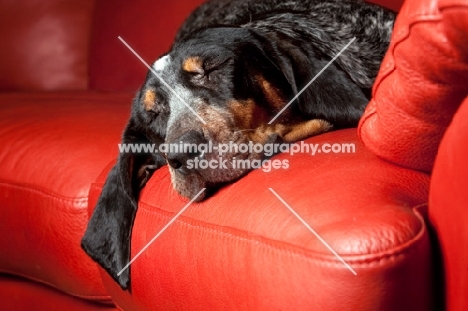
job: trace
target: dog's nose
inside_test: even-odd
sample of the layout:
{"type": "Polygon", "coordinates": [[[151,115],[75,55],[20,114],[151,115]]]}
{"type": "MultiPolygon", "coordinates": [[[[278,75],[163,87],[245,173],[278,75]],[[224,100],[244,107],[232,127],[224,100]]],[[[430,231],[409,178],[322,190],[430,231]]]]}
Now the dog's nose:
{"type": "Polygon", "coordinates": [[[173,168],[179,170],[183,172],[188,160],[194,159],[196,157],[200,155],[199,149],[201,145],[206,143],[206,141],[201,133],[193,130],[188,132],[187,132],[172,141],[169,145],[169,151],[166,156],[168,164],[173,168]]]}

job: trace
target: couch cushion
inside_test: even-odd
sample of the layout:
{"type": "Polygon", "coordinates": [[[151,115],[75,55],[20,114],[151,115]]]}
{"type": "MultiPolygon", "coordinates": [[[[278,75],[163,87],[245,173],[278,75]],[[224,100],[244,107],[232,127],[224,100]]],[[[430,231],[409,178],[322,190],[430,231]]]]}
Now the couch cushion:
{"type": "MultiPolygon", "coordinates": [[[[120,307],[126,310],[414,310],[429,310],[433,300],[432,289],[431,252],[425,225],[417,206],[427,201],[428,175],[395,166],[376,157],[360,143],[353,128],[309,138],[308,143],[354,143],[357,153],[345,154],[299,154],[292,156],[281,154],[275,158],[289,160],[289,168],[277,170],[267,173],[257,169],[237,182],[225,187],[214,196],[201,203],[193,203],[131,266],[131,292],[124,292],[101,270],[106,288],[120,307]],[[358,274],[353,275],[267,188],[273,188],[358,274]]],[[[188,202],[172,190],[168,169],[164,167],[155,173],[142,192],[132,235],[132,256],[138,253],[188,202]]],[[[102,188],[109,166],[92,187],[90,193],[90,207],[94,206],[102,188]]]]}
{"type": "Polygon", "coordinates": [[[0,94],[0,136],[2,140],[0,157],[0,271],[19,275],[48,284],[72,295],[98,299],[108,298],[95,265],[80,248],[80,241],[88,221],[87,207],[90,184],[94,181],[108,162],[115,158],[118,152],[117,144],[129,113],[132,94],[109,94],[32,93],[28,94],[0,94]]]}
{"type": "Polygon", "coordinates": [[[0,37],[2,41],[0,52],[0,90],[83,90],[88,88],[88,61],[89,37],[93,7],[93,0],[32,0],[24,1],[0,0],[0,37]]]}
{"type": "Polygon", "coordinates": [[[391,44],[383,62],[374,86],[373,97],[360,123],[360,136],[368,148],[383,158],[406,167],[427,171],[432,169],[440,141],[456,110],[468,92],[468,43],[466,39],[468,31],[468,8],[467,1],[455,0],[438,1],[430,0],[405,1],[396,21],[391,44]]]}

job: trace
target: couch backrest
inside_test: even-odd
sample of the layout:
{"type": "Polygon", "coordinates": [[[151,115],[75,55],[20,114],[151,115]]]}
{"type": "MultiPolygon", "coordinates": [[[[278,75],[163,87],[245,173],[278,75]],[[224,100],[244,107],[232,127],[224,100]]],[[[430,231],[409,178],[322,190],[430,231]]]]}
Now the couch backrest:
{"type": "Polygon", "coordinates": [[[87,60],[90,26],[93,7],[93,0],[0,0],[0,91],[64,90],[85,90],[88,85],[87,60]]]}
{"type": "MultiPolygon", "coordinates": [[[[0,52],[0,91],[36,91],[40,90],[53,91],[80,90],[123,91],[135,91],[143,82],[147,69],[118,39],[119,35],[132,46],[149,64],[169,49],[177,29],[194,8],[204,0],[182,0],[174,1],[152,0],[117,0],[113,1],[95,0],[0,0],[0,36],[2,40],[0,52]]],[[[370,0],[398,11],[403,0],[370,0]]]]}
{"type": "MultiPolygon", "coordinates": [[[[205,1],[203,0],[165,1],[139,0],[135,1],[117,0],[110,7],[106,1],[97,1],[96,5],[91,42],[90,67],[90,88],[96,90],[117,91],[136,91],[143,82],[147,71],[146,67],[118,40],[119,35],[148,63],[152,63],[169,49],[179,26],[195,7],[205,1]]],[[[378,3],[394,10],[398,10],[404,0],[371,0],[370,2],[378,3]]]]}
{"type": "Polygon", "coordinates": [[[114,0],[110,6],[107,1],[97,1],[95,11],[91,41],[90,60],[90,89],[113,91],[135,91],[143,82],[148,70],[129,50],[117,37],[121,36],[149,65],[169,49],[178,28],[191,11],[204,0],[165,1],[143,0],[132,1],[124,0],[114,0]]]}

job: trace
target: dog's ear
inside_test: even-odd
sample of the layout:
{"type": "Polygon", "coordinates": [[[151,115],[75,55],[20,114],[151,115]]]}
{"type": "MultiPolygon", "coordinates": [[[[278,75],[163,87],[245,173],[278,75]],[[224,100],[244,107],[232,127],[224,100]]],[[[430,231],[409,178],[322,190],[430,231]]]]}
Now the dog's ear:
{"type": "Polygon", "coordinates": [[[331,58],[313,57],[309,60],[309,64],[313,63],[314,68],[312,72],[313,76],[309,74],[302,74],[300,85],[301,89],[307,86],[303,93],[298,97],[300,98],[298,107],[303,115],[325,120],[331,123],[335,129],[357,126],[358,122],[362,115],[370,99],[366,95],[367,91],[362,89],[351,79],[349,75],[336,64],[332,62],[321,74],[320,72],[329,62],[331,58]]]}
{"type": "Polygon", "coordinates": [[[354,126],[356,125],[368,102],[367,91],[356,84],[347,73],[339,67],[337,63],[332,63],[322,72],[322,70],[335,55],[326,55],[310,46],[303,49],[284,40],[274,33],[269,33],[261,39],[265,57],[269,59],[274,67],[278,68],[290,86],[291,94],[287,94],[290,100],[300,94],[291,105],[292,110],[304,115],[308,118],[314,118],[326,120],[336,128],[354,126]]]}
{"type": "MultiPolygon", "coordinates": [[[[154,171],[165,163],[164,159],[160,154],[121,152],[117,163],[113,168],[108,176],[81,243],[82,247],[90,257],[102,266],[124,290],[130,287],[130,272],[129,267],[123,270],[130,261],[130,247],[131,231],[136,213],[139,190],[148,180],[154,171]]],[[[151,144],[145,137],[134,135],[131,120],[123,135],[123,142],[127,144],[151,144]]]]}

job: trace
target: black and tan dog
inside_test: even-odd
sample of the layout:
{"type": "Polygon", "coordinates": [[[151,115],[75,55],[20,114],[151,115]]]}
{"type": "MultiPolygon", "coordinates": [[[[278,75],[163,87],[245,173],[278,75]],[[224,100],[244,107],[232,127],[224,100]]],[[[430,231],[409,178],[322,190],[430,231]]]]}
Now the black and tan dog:
{"type": "MultiPolygon", "coordinates": [[[[243,143],[293,142],[332,129],[355,126],[369,100],[370,91],[381,61],[389,43],[395,17],[393,13],[378,6],[350,0],[214,0],[203,4],[189,17],[181,28],[170,51],[154,63],[152,68],[159,77],[149,71],[144,84],[134,100],[131,117],[123,135],[123,143],[149,143],[157,145],[174,142],[201,144],[211,142],[214,146],[228,142],[243,143]],[[270,125],[269,121],[334,57],[355,37],[355,41],[270,125]]],[[[131,229],[136,211],[139,191],[156,169],[169,163],[174,188],[182,195],[191,198],[203,188],[214,189],[222,184],[236,180],[247,173],[248,169],[240,168],[224,170],[187,168],[187,161],[196,157],[215,160],[217,153],[155,153],[150,154],[122,153],[108,177],[82,242],[83,249],[96,261],[125,289],[129,287],[129,268],[117,275],[130,259],[130,241],[131,229]]],[[[222,157],[227,158],[258,159],[263,155],[255,153],[240,154],[231,152],[222,157]]],[[[201,201],[209,192],[205,192],[197,198],[201,201]]]]}

